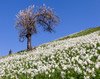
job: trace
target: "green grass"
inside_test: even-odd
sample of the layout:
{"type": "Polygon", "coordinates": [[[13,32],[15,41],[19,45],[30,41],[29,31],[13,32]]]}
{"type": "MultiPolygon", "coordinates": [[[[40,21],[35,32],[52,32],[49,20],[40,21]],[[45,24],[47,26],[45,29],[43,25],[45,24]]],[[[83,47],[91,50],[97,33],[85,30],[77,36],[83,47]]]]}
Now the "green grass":
{"type": "Polygon", "coordinates": [[[64,40],[69,38],[73,38],[86,35],[100,30],[100,26],[95,28],[90,28],[82,31],[75,34],[66,36],[62,38],[55,40],[57,41],[64,40]]]}

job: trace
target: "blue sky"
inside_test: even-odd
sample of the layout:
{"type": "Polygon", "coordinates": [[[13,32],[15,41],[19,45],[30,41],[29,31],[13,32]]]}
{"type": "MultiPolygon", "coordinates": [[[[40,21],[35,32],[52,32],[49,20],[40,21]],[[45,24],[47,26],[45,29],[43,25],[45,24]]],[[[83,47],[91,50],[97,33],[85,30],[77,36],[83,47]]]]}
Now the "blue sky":
{"type": "Polygon", "coordinates": [[[16,18],[15,15],[18,14],[19,11],[25,9],[31,5],[40,6],[44,5],[43,4],[43,2],[46,6],[50,6],[50,8],[54,8],[53,11],[60,17],[61,21],[57,27],[56,25],[55,31],[56,29],[56,33],[51,33],[51,34],[47,32],[43,32],[41,28],[39,31],[40,31],[39,33],[32,36],[32,47],[40,45],[44,43],[46,43],[59,38],[65,36],[69,35],[70,34],[78,32],[82,30],[84,30],[88,28],[96,27],[100,26],[100,0],[0,0],[0,57],[3,56],[8,55],[10,48],[14,54],[15,53],[19,51],[24,50],[27,48],[27,39],[22,43],[23,42],[19,42],[19,38],[17,37],[18,31],[14,28],[15,22],[14,18],[16,18]]]}

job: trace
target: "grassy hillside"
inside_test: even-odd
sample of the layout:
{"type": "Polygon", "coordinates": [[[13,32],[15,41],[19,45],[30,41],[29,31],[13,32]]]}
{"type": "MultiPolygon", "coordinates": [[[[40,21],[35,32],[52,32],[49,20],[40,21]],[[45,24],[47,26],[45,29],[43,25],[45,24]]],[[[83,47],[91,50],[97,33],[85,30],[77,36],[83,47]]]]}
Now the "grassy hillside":
{"type": "Polygon", "coordinates": [[[24,50],[8,56],[2,57],[0,59],[0,79],[100,79],[100,27],[96,27],[98,28],[92,28],[64,37],[39,46],[35,47],[35,49],[31,51],[24,50]]]}

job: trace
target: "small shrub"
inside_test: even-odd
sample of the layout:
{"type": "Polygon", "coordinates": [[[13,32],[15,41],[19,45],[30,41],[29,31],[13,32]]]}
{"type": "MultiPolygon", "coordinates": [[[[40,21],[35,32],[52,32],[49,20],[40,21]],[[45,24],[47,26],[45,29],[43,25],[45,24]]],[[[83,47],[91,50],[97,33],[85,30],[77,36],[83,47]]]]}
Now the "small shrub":
{"type": "Polygon", "coordinates": [[[10,48],[9,55],[13,54],[12,53],[12,50],[10,48]]]}

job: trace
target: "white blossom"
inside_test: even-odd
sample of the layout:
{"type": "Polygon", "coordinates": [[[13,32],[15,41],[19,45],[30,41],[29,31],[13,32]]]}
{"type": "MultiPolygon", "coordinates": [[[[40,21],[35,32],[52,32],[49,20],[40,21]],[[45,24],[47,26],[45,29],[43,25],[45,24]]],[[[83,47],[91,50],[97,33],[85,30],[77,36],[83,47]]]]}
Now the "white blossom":
{"type": "Polygon", "coordinates": [[[99,69],[99,64],[95,64],[95,68],[98,69],[99,69]]]}

